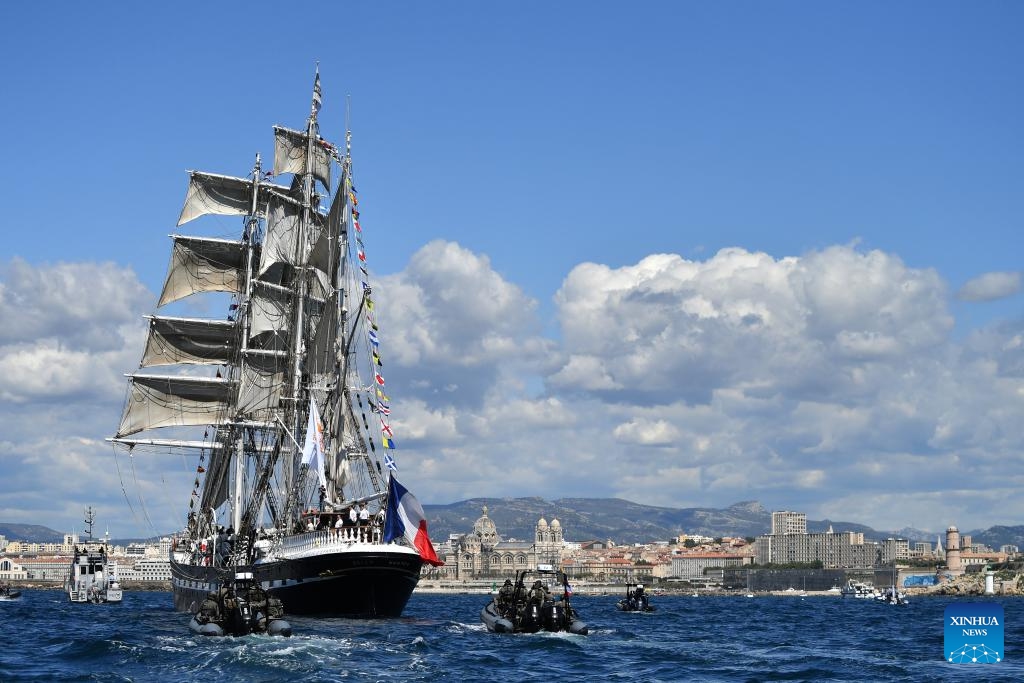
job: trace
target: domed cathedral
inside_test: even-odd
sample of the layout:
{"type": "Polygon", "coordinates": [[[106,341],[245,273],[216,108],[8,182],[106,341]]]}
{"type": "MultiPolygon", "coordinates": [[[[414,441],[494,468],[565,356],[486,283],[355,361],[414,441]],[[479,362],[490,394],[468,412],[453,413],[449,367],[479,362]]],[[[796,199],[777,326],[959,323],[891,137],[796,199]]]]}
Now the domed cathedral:
{"type": "Polygon", "coordinates": [[[561,525],[557,519],[553,519],[549,527],[545,519],[541,518],[535,528],[535,544],[538,563],[558,564],[560,560],[560,553],[563,546],[563,538],[561,525]]]}
{"type": "Polygon", "coordinates": [[[443,558],[447,565],[438,569],[449,578],[460,579],[479,579],[513,577],[517,571],[536,568],[538,564],[559,564],[563,542],[563,533],[560,523],[553,519],[550,525],[542,518],[535,524],[535,541],[502,540],[493,521],[488,515],[488,509],[484,505],[481,517],[477,519],[471,532],[452,539],[443,558]]]}

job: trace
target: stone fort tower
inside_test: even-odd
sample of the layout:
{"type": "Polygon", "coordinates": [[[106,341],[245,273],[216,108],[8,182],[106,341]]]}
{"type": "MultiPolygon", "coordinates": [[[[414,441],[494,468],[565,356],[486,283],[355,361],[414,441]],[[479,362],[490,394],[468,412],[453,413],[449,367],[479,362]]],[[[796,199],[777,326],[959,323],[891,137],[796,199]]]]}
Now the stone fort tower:
{"type": "Polygon", "coordinates": [[[960,555],[961,544],[959,532],[956,526],[951,526],[947,529],[946,536],[946,563],[949,573],[958,574],[964,573],[960,555]]]}

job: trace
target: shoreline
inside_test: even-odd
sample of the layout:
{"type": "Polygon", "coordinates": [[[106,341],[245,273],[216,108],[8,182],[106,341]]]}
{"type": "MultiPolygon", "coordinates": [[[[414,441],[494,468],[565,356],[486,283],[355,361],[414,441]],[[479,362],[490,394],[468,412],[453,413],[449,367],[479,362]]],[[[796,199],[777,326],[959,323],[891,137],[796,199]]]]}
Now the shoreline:
{"type": "MultiPolygon", "coordinates": [[[[904,587],[901,591],[910,597],[953,596],[983,596],[1016,598],[1024,596],[1016,580],[996,581],[995,592],[986,594],[983,583],[971,577],[958,577],[951,581],[933,586],[915,587],[904,587]]],[[[842,593],[833,590],[815,591],[788,590],[758,591],[684,588],[676,586],[651,585],[647,590],[652,597],[745,597],[748,593],[754,597],[813,598],[843,598],[842,593]]],[[[463,594],[494,595],[499,582],[495,580],[482,580],[455,583],[454,582],[421,581],[413,593],[430,594],[463,594]]],[[[594,597],[622,597],[625,593],[625,584],[597,584],[582,583],[573,585],[573,594],[577,596],[594,597]]],[[[63,581],[10,580],[10,587],[21,590],[64,590],[63,581]]],[[[171,592],[170,582],[122,582],[121,587],[126,592],[171,592]]]]}

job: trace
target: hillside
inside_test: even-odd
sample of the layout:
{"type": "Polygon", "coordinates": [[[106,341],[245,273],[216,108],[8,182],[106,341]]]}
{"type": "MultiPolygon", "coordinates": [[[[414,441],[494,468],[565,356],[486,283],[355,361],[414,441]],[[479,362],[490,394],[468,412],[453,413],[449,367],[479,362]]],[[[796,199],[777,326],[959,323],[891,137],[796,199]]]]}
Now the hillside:
{"type": "Polygon", "coordinates": [[[0,522],[0,535],[4,536],[8,541],[20,540],[39,543],[59,543],[63,542],[64,534],[44,526],[25,524],[0,522]]]}

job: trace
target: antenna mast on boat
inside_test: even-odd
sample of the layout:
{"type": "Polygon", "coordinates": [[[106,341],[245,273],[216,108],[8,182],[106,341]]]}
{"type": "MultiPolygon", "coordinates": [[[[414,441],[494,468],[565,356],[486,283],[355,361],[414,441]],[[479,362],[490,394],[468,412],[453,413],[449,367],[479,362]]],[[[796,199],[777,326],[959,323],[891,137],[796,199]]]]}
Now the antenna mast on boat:
{"type": "Polygon", "coordinates": [[[92,541],[92,532],[95,516],[92,507],[88,506],[85,511],[85,529],[88,541],[92,541]]]}

